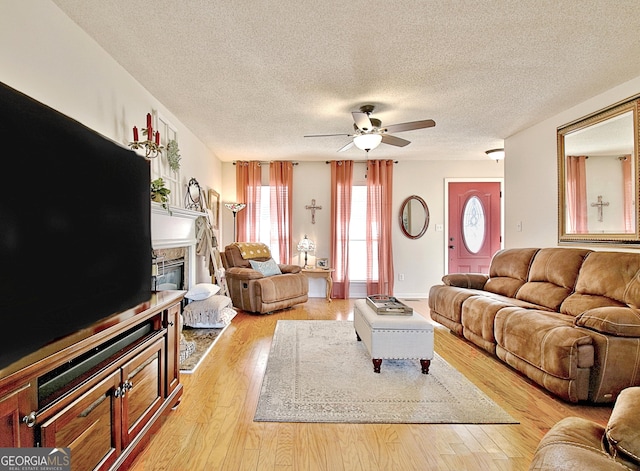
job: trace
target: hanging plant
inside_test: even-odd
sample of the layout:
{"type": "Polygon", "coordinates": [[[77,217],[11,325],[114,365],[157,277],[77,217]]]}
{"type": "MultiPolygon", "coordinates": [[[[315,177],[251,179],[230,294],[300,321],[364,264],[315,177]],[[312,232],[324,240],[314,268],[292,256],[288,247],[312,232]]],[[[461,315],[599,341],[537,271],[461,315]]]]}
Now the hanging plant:
{"type": "Polygon", "coordinates": [[[180,168],[180,163],[181,157],[179,154],[179,150],[177,141],[174,138],[167,143],[167,159],[169,166],[172,171],[177,172],[180,168]]]}

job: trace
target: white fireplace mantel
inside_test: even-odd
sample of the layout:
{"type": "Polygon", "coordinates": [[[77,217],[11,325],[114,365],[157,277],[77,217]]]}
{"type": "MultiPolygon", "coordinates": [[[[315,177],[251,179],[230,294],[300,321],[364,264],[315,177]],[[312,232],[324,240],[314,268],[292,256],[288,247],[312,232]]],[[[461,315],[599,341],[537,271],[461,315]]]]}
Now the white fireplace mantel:
{"type": "Polygon", "coordinates": [[[186,247],[190,263],[188,264],[189,270],[188,276],[189,284],[188,288],[192,287],[196,282],[196,229],[195,222],[198,217],[205,216],[206,213],[169,206],[171,213],[159,203],[151,202],[151,227],[152,249],[160,249],[186,247]]]}

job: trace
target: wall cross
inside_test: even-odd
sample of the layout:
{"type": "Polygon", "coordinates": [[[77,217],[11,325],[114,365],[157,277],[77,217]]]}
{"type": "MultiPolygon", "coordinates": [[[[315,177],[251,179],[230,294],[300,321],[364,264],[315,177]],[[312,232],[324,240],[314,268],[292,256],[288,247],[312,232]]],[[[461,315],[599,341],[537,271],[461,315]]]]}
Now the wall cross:
{"type": "Polygon", "coordinates": [[[316,206],[316,201],[317,200],[313,199],[311,201],[311,205],[307,205],[306,204],[305,209],[311,210],[311,216],[312,214],[311,223],[315,225],[315,214],[316,210],[321,210],[323,206],[316,206]]]}
{"type": "Polygon", "coordinates": [[[598,213],[598,221],[601,222],[603,221],[603,207],[605,206],[609,206],[609,202],[603,202],[602,199],[603,198],[600,194],[597,198],[597,202],[595,203],[591,203],[592,208],[593,207],[597,207],[598,213]]]}

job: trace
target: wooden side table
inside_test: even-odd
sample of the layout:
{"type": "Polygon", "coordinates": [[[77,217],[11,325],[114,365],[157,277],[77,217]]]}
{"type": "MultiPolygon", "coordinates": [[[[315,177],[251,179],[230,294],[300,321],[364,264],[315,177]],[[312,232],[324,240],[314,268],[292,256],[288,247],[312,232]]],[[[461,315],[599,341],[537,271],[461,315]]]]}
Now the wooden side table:
{"type": "Polygon", "coordinates": [[[310,268],[303,268],[302,272],[309,276],[314,277],[318,277],[325,278],[326,282],[326,297],[327,301],[331,302],[332,285],[333,287],[332,273],[336,269],[310,268]]]}

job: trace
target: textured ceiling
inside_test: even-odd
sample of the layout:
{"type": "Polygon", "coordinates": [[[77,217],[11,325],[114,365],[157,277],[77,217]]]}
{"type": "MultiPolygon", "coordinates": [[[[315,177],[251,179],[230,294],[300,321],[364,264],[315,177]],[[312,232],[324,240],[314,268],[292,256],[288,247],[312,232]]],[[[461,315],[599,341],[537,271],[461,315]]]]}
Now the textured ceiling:
{"type": "Polygon", "coordinates": [[[185,0],[53,0],[70,17],[191,130],[222,160],[288,160],[365,159],[365,152],[354,147],[342,153],[335,152],[350,140],[346,137],[304,138],[308,134],[350,133],[353,129],[351,113],[364,104],[375,104],[374,116],[385,125],[425,119],[435,119],[436,127],[396,134],[413,142],[402,149],[382,144],[369,157],[411,160],[485,159],[484,150],[502,146],[505,138],[604,91],[640,75],[640,2],[636,0],[543,0],[501,1],[357,0],[345,1],[185,0]]]}

